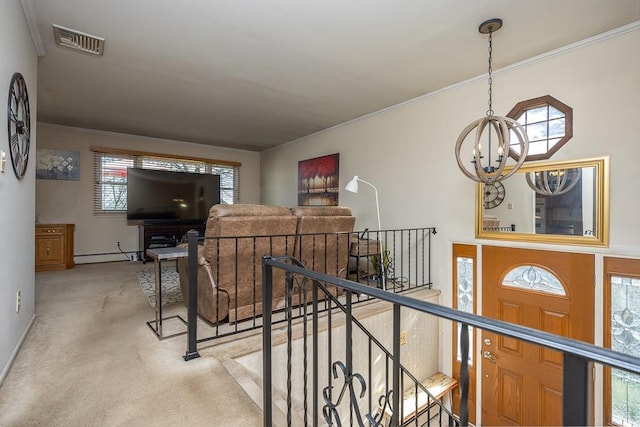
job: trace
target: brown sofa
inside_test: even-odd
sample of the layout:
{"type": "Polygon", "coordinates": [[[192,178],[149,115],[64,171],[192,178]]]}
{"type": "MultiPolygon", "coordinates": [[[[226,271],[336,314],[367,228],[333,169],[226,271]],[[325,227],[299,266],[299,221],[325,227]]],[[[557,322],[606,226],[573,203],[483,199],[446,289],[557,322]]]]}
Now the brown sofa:
{"type": "MultiPolygon", "coordinates": [[[[349,208],[329,207],[290,208],[278,206],[237,204],[233,205],[215,205],[210,209],[206,227],[204,243],[198,250],[198,314],[209,322],[214,323],[227,319],[232,322],[250,318],[262,313],[262,257],[266,255],[278,256],[285,255],[298,257],[308,268],[334,275],[339,274],[344,278],[348,261],[348,233],[353,231],[355,220],[349,208]],[[327,234],[344,231],[345,235],[327,234]]],[[[284,272],[275,270],[274,274],[273,307],[277,309],[284,307],[284,272]]],[[[183,301],[187,303],[188,285],[187,259],[181,259],[179,263],[180,279],[183,301]]]]}
{"type": "Polygon", "coordinates": [[[349,257],[349,243],[350,233],[354,231],[355,219],[351,214],[351,209],[344,207],[297,207],[292,209],[292,214],[298,218],[296,246],[294,254],[308,269],[343,278],[347,278],[347,269],[349,257]]]}

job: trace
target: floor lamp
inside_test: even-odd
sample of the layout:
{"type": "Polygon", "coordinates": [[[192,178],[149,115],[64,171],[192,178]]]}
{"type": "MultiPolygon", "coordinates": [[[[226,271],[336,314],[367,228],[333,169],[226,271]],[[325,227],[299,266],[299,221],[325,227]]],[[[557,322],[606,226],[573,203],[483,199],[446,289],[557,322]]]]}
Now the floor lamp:
{"type": "MultiPolygon", "coordinates": [[[[355,174],[351,181],[349,181],[345,187],[345,191],[346,190],[353,193],[358,193],[359,186],[358,182],[362,182],[369,185],[374,189],[375,195],[377,216],[378,226],[378,238],[380,241],[381,226],[379,205],[378,192],[376,187],[371,183],[360,178],[355,174]]],[[[380,245],[380,260],[381,282],[382,288],[386,290],[386,273],[384,267],[383,249],[380,245]]],[[[379,243],[382,245],[382,242],[379,243]]]]}
{"type": "Polygon", "coordinates": [[[379,202],[377,189],[374,185],[369,182],[359,178],[356,174],[351,181],[349,181],[345,187],[346,190],[353,193],[358,193],[359,185],[358,183],[359,181],[369,185],[374,189],[376,202],[377,213],[378,227],[378,231],[381,231],[380,213],[379,206],[379,202]]]}

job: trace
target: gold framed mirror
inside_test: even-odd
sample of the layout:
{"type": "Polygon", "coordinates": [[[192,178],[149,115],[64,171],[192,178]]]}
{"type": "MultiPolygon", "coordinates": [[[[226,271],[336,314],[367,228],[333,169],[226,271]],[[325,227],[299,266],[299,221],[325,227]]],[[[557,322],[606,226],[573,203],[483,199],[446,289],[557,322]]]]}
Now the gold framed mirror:
{"type": "Polygon", "coordinates": [[[526,163],[511,177],[493,186],[478,183],[476,187],[476,238],[487,239],[592,246],[609,246],[609,157],[600,157],[582,160],[526,163]]]}

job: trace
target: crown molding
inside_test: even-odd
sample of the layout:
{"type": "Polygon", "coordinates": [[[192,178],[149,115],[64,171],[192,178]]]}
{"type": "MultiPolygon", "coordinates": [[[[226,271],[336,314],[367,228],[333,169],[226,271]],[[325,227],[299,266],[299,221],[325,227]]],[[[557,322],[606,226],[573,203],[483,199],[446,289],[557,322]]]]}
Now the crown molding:
{"type": "MultiPolygon", "coordinates": [[[[576,50],[603,42],[604,41],[635,31],[640,30],[640,21],[634,22],[565,46],[524,60],[493,71],[494,76],[503,74],[576,50]]],[[[265,150],[263,151],[266,152],[279,149],[291,144],[295,144],[316,136],[373,116],[402,107],[426,99],[482,81],[486,80],[487,74],[483,74],[419,96],[385,108],[367,114],[305,136],[265,150]]]]}
{"type": "Polygon", "coordinates": [[[25,17],[25,20],[29,29],[32,39],[37,55],[41,57],[46,55],[46,50],[45,50],[41,35],[38,29],[37,23],[37,19],[34,6],[33,4],[33,0],[19,0],[25,17]]]}
{"type": "Polygon", "coordinates": [[[246,153],[250,153],[258,155],[260,153],[254,151],[236,148],[212,145],[188,141],[177,140],[150,136],[103,130],[78,127],[74,126],[38,121],[37,126],[39,127],[78,132],[90,134],[94,135],[118,137],[135,139],[145,141],[169,143],[174,144],[195,145],[201,148],[204,147],[227,152],[246,153]]]}

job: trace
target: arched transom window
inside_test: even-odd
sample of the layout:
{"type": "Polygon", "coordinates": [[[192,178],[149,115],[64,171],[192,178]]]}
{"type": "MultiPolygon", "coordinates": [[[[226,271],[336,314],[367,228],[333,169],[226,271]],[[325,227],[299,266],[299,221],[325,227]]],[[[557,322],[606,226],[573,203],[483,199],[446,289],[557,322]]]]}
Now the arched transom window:
{"type": "Polygon", "coordinates": [[[523,265],[515,268],[508,272],[503,280],[502,285],[507,287],[511,287],[551,294],[566,296],[566,292],[563,285],[554,274],[540,267],[531,265],[523,265]]]}

